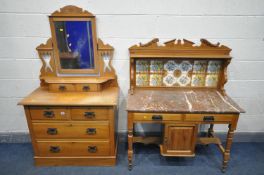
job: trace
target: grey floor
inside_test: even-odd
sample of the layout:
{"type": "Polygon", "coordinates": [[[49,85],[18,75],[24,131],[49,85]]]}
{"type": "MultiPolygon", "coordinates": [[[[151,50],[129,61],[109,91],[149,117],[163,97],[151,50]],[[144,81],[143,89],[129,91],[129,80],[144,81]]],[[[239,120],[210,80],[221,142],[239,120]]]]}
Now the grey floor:
{"type": "MultiPolygon", "coordinates": [[[[223,174],[220,170],[222,158],[220,153],[215,145],[205,146],[196,146],[196,157],[192,158],[168,158],[162,157],[159,153],[159,148],[154,145],[145,146],[141,144],[135,144],[135,165],[132,171],[128,171],[127,166],[127,146],[124,142],[119,144],[118,155],[118,162],[116,166],[112,167],[35,167],[33,166],[32,151],[32,147],[30,143],[12,144],[2,143],[0,146],[0,175],[47,175],[81,175],[85,174],[90,175],[123,175],[127,174],[144,175],[144,174],[151,175],[159,175],[174,174],[189,175],[200,174],[204,175],[208,174],[212,175],[223,174]]],[[[234,143],[232,147],[231,158],[226,174],[237,175],[264,175],[264,143],[234,143]]]]}

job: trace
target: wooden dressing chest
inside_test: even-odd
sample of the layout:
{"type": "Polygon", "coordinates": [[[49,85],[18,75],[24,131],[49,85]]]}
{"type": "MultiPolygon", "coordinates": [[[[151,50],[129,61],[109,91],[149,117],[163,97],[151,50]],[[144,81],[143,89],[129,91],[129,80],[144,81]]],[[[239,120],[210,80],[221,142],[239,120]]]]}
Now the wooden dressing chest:
{"type": "Polygon", "coordinates": [[[218,43],[214,45],[205,39],[201,39],[201,45],[195,46],[193,42],[186,40],[172,40],[158,45],[158,39],[154,39],[146,44],[133,45],[130,49],[130,88],[127,102],[128,122],[128,161],[129,169],[132,169],[133,153],[133,143],[154,143],[159,145],[161,155],[166,156],[178,156],[191,157],[195,156],[195,144],[216,144],[219,148],[223,155],[222,171],[226,170],[228,161],[230,157],[230,151],[234,132],[236,128],[240,113],[245,112],[225,93],[224,86],[227,81],[227,67],[231,60],[230,53],[231,49],[218,43]],[[141,136],[135,133],[135,129],[134,125],[140,123],[157,123],[162,125],[162,136],[154,137],[141,136]],[[228,130],[225,148],[222,144],[221,140],[214,135],[213,127],[217,124],[228,124],[228,130]],[[199,125],[208,124],[209,128],[205,137],[201,137],[199,133],[199,125]]]}
{"type": "Polygon", "coordinates": [[[114,69],[111,64],[113,53],[113,48],[109,45],[105,45],[101,40],[96,38],[95,16],[88,12],[74,6],[67,6],[55,12],[49,17],[50,21],[52,37],[48,40],[46,44],[41,44],[37,48],[42,64],[40,78],[41,86],[21,101],[19,104],[24,106],[34,151],[35,165],[69,165],[106,166],[115,165],[116,161],[117,145],[117,110],[119,89],[114,69]]]}

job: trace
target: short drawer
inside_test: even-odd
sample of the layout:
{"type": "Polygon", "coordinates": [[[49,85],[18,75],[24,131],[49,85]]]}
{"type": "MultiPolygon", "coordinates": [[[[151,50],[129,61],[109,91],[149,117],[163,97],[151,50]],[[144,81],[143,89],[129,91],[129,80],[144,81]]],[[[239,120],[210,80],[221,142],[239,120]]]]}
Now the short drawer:
{"type": "Polygon", "coordinates": [[[73,84],[59,84],[55,83],[57,84],[49,84],[49,90],[53,92],[70,92],[75,91],[75,85],[73,84]]]}
{"type": "Polygon", "coordinates": [[[71,119],[74,120],[105,120],[109,119],[109,116],[112,115],[113,109],[109,107],[72,107],[71,110],[71,119]]]}
{"type": "Polygon", "coordinates": [[[77,84],[75,85],[76,87],[76,91],[83,92],[87,92],[100,91],[101,87],[100,89],[100,84],[77,84]]]}
{"type": "Polygon", "coordinates": [[[33,127],[33,130],[35,137],[40,139],[43,138],[43,139],[50,138],[83,138],[90,139],[88,138],[95,139],[107,139],[109,136],[109,123],[106,121],[98,122],[94,122],[90,122],[74,123],[70,122],[64,123],[32,123],[33,127]]]}
{"type": "Polygon", "coordinates": [[[201,122],[232,122],[237,116],[238,115],[226,114],[186,114],[185,119],[185,121],[191,121],[196,122],[194,121],[201,122]]]}
{"type": "Polygon", "coordinates": [[[110,151],[109,145],[109,141],[37,141],[37,145],[39,153],[39,156],[105,156],[109,155],[110,151]]]}
{"type": "Polygon", "coordinates": [[[168,120],[175,121],[181,121],[183,117],[183,115],[181,114],[169,114],[153,113],[134,113],[133,116],[133,120],[142,121],[170,121],[168,120]]]}
{"type": "Polygon", "coordinates": [[[30,107],[30,115],[32,120],[68,120],[70,117],[70,110],[68,108],[58,107],[30,107]]]}

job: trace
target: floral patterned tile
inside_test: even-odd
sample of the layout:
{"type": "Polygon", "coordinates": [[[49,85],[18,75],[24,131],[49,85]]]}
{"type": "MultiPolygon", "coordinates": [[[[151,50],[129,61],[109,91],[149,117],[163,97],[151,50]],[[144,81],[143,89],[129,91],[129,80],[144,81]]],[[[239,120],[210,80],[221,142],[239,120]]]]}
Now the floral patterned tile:
{"type": "Polygon", "coordinates": [[[136,74],[136,86],[148,86],[148,74],[136,74]]]}
{"type": "Polygon", "coordinates": [[[221,67],[221,61],[209,61],[208,64],[207,73],[218,73],[220,71],[221,67]]]}
{"type": "Polygon", "coordinates": [[[210,87],[216,87],[218,83],[218,76],[219,78],[218,74],[214,74],[210,75],[207,75],[206,77],[205,86],[210,87]]]}
{"type": "Polygon", "coordinates": [[[198,61],[194,61],[193,69],[193,73],[205,73],[207,64],[207,61],[204,61],[200,60],[198,61]]]}
{"type": "Polygon", "coordinates": [[[192,78],[191,86],[204,86],[205,80],[205,75],[201,74],[194,74],[193,73],[192,78]]]}
{"type": "Polygon", "coordinates": [[[166,85],[164,86],[172,86],[177,82],[177,78],[172,74],[170,74],[166,75],[163,79],[163,83],[166,85]]]}
{"type": "Polygon", "coordinates": [[[163,62],[161,61],[155,60],[151,60],[150,63],[150,71],[151,73],[158,72],[162,72],[163,70],[163,62]]]}
{"type": "Polygon", "coordinates": [[[136,72],[148,72],[149,68],[149,62],[145,60],[137,60],[136,63],[136,72]]]}
{"type": "Polygon", "coordinates": [[[182,73],[186,73],[192,70],[192,64],[188,61],[182,61],[179,65],[179,69],[182,73]]]}
{"type": "Polygon", "coordinates": [[[150,77],[149,85],[152,86],[162,86],[162,78],[163,78],[161,74],[151,74],[150,77]]]}
{"type": "Polygon", "coordinates": [[[178,69],[178,67],[177,63],[174,62],[176,61],[170,60],[168,61],[164,64],[164,68],[167,72],[172,73],[177,69],[178,69]]]}
{"type": "Polygon", "coordinates": [[[177,83],[181,86],[186,86],[190,84],[191,80],[191,78],[186,74],[182,74],[177,81],[177,83]]]}

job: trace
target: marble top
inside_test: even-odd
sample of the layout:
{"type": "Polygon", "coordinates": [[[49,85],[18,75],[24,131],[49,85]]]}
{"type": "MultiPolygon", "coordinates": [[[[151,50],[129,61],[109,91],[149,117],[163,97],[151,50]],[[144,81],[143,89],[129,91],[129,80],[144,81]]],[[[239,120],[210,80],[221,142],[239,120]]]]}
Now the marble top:
{"type": "Polygon", "coordinates": [[[127,104],[127,111],[140,112],[162,112],[185,113],[241,113],[246,112],[236,104],[229,96],[222,94],[216,89],[187,89],[165,90],[142,90],[136,89],[138,90],[134,90],[134,95],[129,94],[127,104]]]}

